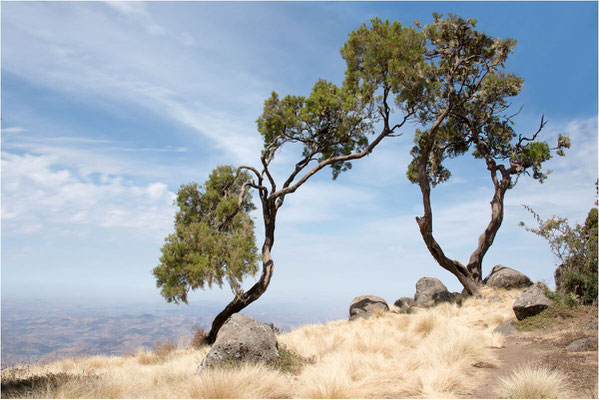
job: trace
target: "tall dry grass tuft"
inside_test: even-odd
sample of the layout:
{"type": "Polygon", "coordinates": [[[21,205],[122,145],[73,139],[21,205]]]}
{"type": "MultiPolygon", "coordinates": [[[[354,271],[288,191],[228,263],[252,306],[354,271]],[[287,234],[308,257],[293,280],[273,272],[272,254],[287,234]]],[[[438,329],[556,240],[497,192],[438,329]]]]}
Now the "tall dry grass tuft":
{"type": "Polygon", "coordinates": [[[289,390],[290,385],[288,376],[263,365],[242,365],[235,368],[211,368],[203,370],[198,376],[194,376],[188,384],[187,390],[188,398],[209,398],[222,399],[245,398],[288,398],[292,395],[289,390]]]}
{"type": "Polygon", "coordinates": [[[510,377],[501,379],[502,383],[500,390],[502,398],[515,399],[556,399],[568,397],[568,378],[562,373],[556,370],[549,370],[545,367],[529,365],[523,365],[514,371],[510,377]]]}
{"type": "Polygon", "coordinates": [[[118,357],[97,356],[64,360],[14,373],[21,381],[51,374],[60,374],[61,380],[45,386],[39,385],[25,396],[35,398],[322,398],[358,398],[457,397],[469,390],[470,377],[476,365],[494,364],[491,348],[501,346],[501,337],[492,333],[496,325],[513,314],[511,305],[520,291],[502,291],[485,288],[481,299],[466,298],[461,307],[445,304],[411,314],[379,313],[370,319],[332,321],[325,324],[305,326],[278,336],[280,347],[288,352],[290,368],[283,368],[279,365],[244,365],[207,369],[198,375],[193,374],[210,347],[197,343],[198,348],[167,345],[157,345],[154,350],[142,349],[133,355],[118,357]]]}

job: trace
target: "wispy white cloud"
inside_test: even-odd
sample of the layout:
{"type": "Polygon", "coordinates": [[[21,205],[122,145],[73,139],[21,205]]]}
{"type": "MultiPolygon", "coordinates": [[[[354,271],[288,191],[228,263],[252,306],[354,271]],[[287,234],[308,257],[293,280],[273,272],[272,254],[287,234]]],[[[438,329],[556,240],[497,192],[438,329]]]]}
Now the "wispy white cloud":
{"type": "Polygon", "coordinates": [[[134,22],[142,24],[148,32],[153,35],[162,35],[166,34],[166,30],[160,24],[156,23],[147,10],[146,4],[142,2],[137,2],[107,1],[106,4],[116,10],[121,14],[129,18],[134,22]]]}
{"type": "MultiPolygon", "coordinates": [[[[3,70],[44,86],[82,98],[85,102],[124,104],[143,108],[185,126],[198,137],[198,143],[207,138],[238,162],[250,162],[259,153],[260,140],[255,133],[254,121],[263,101],[266,86],[260,77],[251,75],[236,66],[229,66],[225,75],[222,66],[209,62],[217,55],[205,54],[200,46],[191,56],[173,42],[180,40],[167,35],[156,39],[151,48],[144,44],[147,40],[133,27],[119,24],[111,18],[110,10],[116,10],[122,15],[150,25],[152,18],[144,3],[108,2],[109,10],[96,4],[92,6],[74,5],[67,8],[46,4],[33,8],[25,6],[12,9],[3,18],[7,39],[3,48],[3,70]],[[36,28],[49,20],[53,21],[53,29],[36,28]],[[244,88],[244,96],[230,96],[240,87],[244,88]],[[75,25],[66,21],[79,21],[75,25]]],[[[190,45],[193,38],[189,34],[183,37],[186,45],[190,45]]],[[[220,49],[221,53],[235,49],[220,49]]]]}
{"type": "Polygon", "coordinates": [[[3,127],[1,130],[2,133],[7,134],[12,134],[25,132],[27,130],[23,127],[17,126],[13,127],[3,127]]]}
{"type": "Polygon", "coordinates": [[[159,182],[153,182],[143,185],[135,184],[121,176],[106,175],[100,169],[94,172],[102,174],[100,179],[93,179],[86,173],[64,167],[63,160],[56,156],[24,154],[18,155],[4,152],[2,160],[2,209],[3,231],[10,235],[39,233],[50,235],[59,231],[64,234],[100,228],[134,229],[137,233],[163,236],[172,224],[174,194],[169,191],[166,184],[159,182]]]}

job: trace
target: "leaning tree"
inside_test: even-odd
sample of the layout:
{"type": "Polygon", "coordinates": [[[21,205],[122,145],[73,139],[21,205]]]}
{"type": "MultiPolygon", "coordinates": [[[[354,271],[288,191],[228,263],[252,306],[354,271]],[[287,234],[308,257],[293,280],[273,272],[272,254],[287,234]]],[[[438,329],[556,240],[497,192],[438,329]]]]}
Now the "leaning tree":
{"type": "Polygon", "coordinates": [[[373,26],[394,51],[394,57],[381,66],[375,62],[356,70],[352,51],[364,51],[376,57],[369,43],[353,32],[342,52],[348,66],[346,82],[341,88],[324,80],[317,81],[308,97],[288,95],[281,99],[275,92],[265,101],[263,113],[257,120],[258,130],[262,136],[264,144],[258,167],[243,165],[234,170],[230,167],[218,167],[203,188],[195,184],[181,186],[177,202],[180,209],[176,216],[175,227],[176,232],[168,237],[162,251],[161,264],[153,270],[158,285],[167,301],[186,301],[189,290],[217,284],[221,286],[226,277],[236,296],[214,319],[206,341],[213,343],[220,328],[232,314],[237,313],[261,296],[269,285],[274,269],[274,261],[271,253],[275,239],[276,216],[287,195],[292,194],[320,170],[331,166],[333,178],[351,168],[351,161],[367,156],[385,137],[400,136],[399,130],[415,112],[407,103],[424,61],[423,37],[416,29],[374,19],[373,26]],[[249,190],[255,190],[260,200],[265,237],[261,249],[262,272],[256,282],[246,292],[241,285],[241,278],[257,272],[256,253],[250,244],[253,239],[253,229],[248,214],[252,207],[249,190]],[[277,153],[284,145],[301,146],[301,155],[282,183],[277,184],[271,165],[277,153]],[[391,121],[392,101],[404,111],[398,120],[391,121]],[[212,184],[216,181],[220,182],[223,174],[227,184],[212,184]]]}
{"type": "Polygon", "coordinates": [[[424,215],[416,218],[421,235],[430,253],[441,266],[456,276],[469,294],[477,294],[482,281],[482,259],[492,244],[503,219],[505,192],[515,186],[520,176],[528,175],[542,183],[547,176],[541,165],[552,157],[551,151],[556,150],[559,155],[564,155],[563,149],[570,146],[569,139],[560,135],[556,147],[551,149],[547,142],[536,139],[546,123],[542,117],[539,128],[528,137],[515,132],[513,119],[515,115],[508,114],[509,103],[507,99],[521,92],[523,80],[519,77],[503,71],[505,62],[515,45],[515,39],[497,39],[475,30],[476,23],[473,19],[464,20],[454,15],[444,19],[435,13],[433,23],[421,29],[427,40],[427,54],[428,66],[419,103],[415,105],[419,121],[424,128],[416,131],[412,153],[413,158],[407,172],[408,179],[419,186],[422,196],[424,215]],[[442,164],[446,159],[459,156],[471,150],[473,156],[484,161],[494,188],[491,204],[491,217],[466,265],[447,256],[433,235],[433,216],[430,198],[431,188],[449,179],[450,171],[442,164]]]}

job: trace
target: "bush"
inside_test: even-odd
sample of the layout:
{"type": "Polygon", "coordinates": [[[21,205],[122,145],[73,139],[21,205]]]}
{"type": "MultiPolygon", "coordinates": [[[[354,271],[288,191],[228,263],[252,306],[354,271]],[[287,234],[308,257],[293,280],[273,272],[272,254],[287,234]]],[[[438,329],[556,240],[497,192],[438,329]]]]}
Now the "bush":
{"type": "Polygon", "coordinates": [[[598,293],[598,255],[597,251],[598,213],[597,208],[592,208],[589,212],[584,225],[577,224],[573,227],[569,225],[567,219],[553,216],[550,220],[542,220],[531,208],[524,206],[533,215],[539,224],[538,228],[525,228],[528,230],[546,239],[549,243],[552,251],[560,264],[555,272],[556,292],[563,295],[571,294],[575,296],[580,304],[596,304],[598,293]]]}
{"type": "Polygon", "coordinates": [[[269,366],[282,372],[297,375],[305,364],[309,363],[309,361],[301,356],[296,352],[287,348],[284,346],[280,345],[278,349],[279,357],[276,358],[269,363],[269,366]]]}
{"type": "Polygon", "coordinates": [[[154,344],[154,354],[158,357],[163,360],[167,358],[167,357],[177,349],[176,345],[168,341],[159,341],[155,343],[154,344]]]}
{"type": "Polygon", "coordinates": [[[206,331],[198,327],[194,327],[195,332],[192,339],[191,344],[192,347],[198,349],[202,347],[203,346],[208,344],[207,337],[208,339],[208,335],[206,331]]]}

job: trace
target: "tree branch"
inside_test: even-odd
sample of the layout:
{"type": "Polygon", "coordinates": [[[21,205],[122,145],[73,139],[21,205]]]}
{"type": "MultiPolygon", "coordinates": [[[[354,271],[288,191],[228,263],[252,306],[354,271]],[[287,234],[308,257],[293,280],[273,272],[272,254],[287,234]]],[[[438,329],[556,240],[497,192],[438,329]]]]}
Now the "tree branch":
{"type": "MultiPolygon", "coordinates": [[[[363,151],[346,155],[331,157],[321,161],[310,170],[303,175],[295,184],[281,189],[270,195],[274,198],[278,198],[294,192],[313,175],[317,172],[330,164],[358,159],[367,155],[387,136],[393,132],[384,129],[363,151]]],[[[404,118],[402,122],[398,127],[401,127],[412,114],[407,114],[404,118]]]]}

